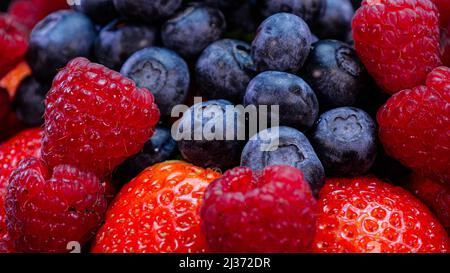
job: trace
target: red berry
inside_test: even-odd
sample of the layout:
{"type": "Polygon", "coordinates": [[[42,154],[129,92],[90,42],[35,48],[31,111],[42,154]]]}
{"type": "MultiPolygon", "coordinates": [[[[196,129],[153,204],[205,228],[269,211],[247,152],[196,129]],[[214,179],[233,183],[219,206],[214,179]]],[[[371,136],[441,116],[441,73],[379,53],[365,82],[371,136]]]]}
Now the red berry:
{"type": "Polygon", "coordinates": [[[103,216],[107,206],[103,186],[99,179],[92,173],[81,171],[74,167],[67,165],[59,165],[49,170],[44,161],[32,157],[23,160],[12,174],[10,178],[5,202],[7,218],[7,226],[9,234],[13,240],[15,249],[20,252],[67,252],[67,244],[73,240],[83,245],[93,236],[103,220],[103,216]]]}
{"type": "Polygon", "coordinates": [[[359,253],[378,252],[385,253],[450,252],[450,241],[444,229],[424,204],[419,201],[407,191],[399,187],[384,182],[375,178],[363,178],[333,179],[329,180],[321,191],[318,205],[319,209],[317,223],[317,230],[314,242],[314,251],[326,253],[359,253]]]}
{"type": "Polygon", "coordinates": [[[205,170],[187,163],[179,161],[170,161],[157,164],[145,170],[122,189],[108,210],[105,223],[98,233],[93,248],[93,252],[146,253],[172,252],[185,253],[205,252],[207,248],[206,242],[200,230],[200,221],[199,210],[205,189],[210,182],[219,177],[219,174],[211,170],[205,170]]]}
{"type": "Polygon", "coordinates": [[[289,166],[270,166],[261,171],[254,171],[245,167],[239,167],[228,171],[220,178],[210,184],[206,191],[203,205],[201,210],[202,228],[211,250],[217,252],[260,252],[308,252],[314,235],[315,225],[315,216],[314,211],[316,202],[312,195],[309,184],[304,178],[303,173],[297,169],[289,166]]]}
{"type": "Polygon", "coordinates": [[[411,88],[424,83],[427,74],[434,68],[440,65],[438,12],[436,6],[429,0],[415,0],[411,1],[399,0],[365,0],[355,14],[352,25],[355,48],[362,61],[379,86],[389,93],[395,93],[404,89],[411,88]]]}
{"type": "Polygon", "coordinates": [[[406,187],[418,197],[422,201],[432,209],[444,227],[450,232],[450,186],[432,180],[428,178],[424,177],[419,174],[415,173],[408,180],[406,187]]]}
{"type": "Polygon", "coordinates": [[[155,126],[159,119],[159,112],[152,95],[148,90],[137,88],[134,82],[118,73],[98,64],[90,63],[86,58],[76,58],[69,63],[55,78],[46,99],[45,126],[42,151],[44,160],[52,167],[63,164],[69,164],[95,173],[100,177],[109,173],[127,158],[141,150],[146,141],[152,136],[155,126]]]}
{"type": "Polygon", "coordinates": [[[22,59],[27,51],[28,45],[27,37],[19,25],[13,17],[5,15],[0,15],[0,79],[4,76],[18,64],[22,59]]]}
{"type": "Polygon", "coordinates": [[[450,1],[446,0],[432,0],[436,5],[439,11],[439,21],[442,27],[448,26],[447,25],[449,22],[450,24],[450,1]]]}
{"type": "Polygon", "coordinates": [[[379,125],[379,135],[386,152],[401,162],[406,166],[425,173],[432,177],[450,183],[450,170],[449,166],[450,156],[450,68],[440,67],[435,69],[428,75],[425,86],[421,86],[400,92],[391,97],[379,111],[377,117],[379,125]]]}

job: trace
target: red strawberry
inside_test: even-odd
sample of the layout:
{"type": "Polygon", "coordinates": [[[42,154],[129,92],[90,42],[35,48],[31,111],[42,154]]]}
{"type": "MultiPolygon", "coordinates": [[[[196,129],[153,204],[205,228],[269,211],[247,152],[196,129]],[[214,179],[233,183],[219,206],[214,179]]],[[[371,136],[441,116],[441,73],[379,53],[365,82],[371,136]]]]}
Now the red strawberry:
{"type": "Polygon", "coordinates": [[[1,14],[0,19],[0,78],[2,78],[20,62],[24,56],[27,50],[28,46],[27,36],[21,28],[18,23],[13,17],[1,14]]]}
{"type": "Polygon", "coordinates": [[[450,183],[450,170],[449,166],[450,156],[450,68],[440,67],[433,70],[427,77],[426,86],[421,86],[400,92],[391,97],[379,111],[377,117],[379,125],[379,136],[386,151],[405,165],[411,168],[425,173],[433,177],[450,183]]]}
{"type": "Polygon", "coordinates": [[[379,85],[387,92],[395,93],[404,89],[414,87],[424,83],[427,74],[434,68],[441,64],[439,53],[439,35],[438,12],[436,6],[429,0],[416,0],[412,1],[398,0],[365,0],[355,14],[352,25],[355,48],[363,63],[379,85]]]}
{"type": "Polygon", "coordinates": [[[45,125],[42,153],[43,159],[52,167],[63,164],[70,164],[84,170],[92,171],[100,177],[112,172],[113,169],[127,158],[141,150],[146,141],[152,136],[155,126],[159,119],[159,112],[152,95],[148,90],[137,88],[134,82],[118,73],[98,64],[90,63],[86,58],[76,58],[69,63],[55,78],[51,89],[46,96],[45,125]]]}
{"type": "Polygon", "coordinates": [[[418,197],[422,201],[432,209],[435,213],[437,217],[445,228],[450,232],[450,186],[432,180],[415,173],[408,180],[406,187],[418,197]]]}
{"type": "Polygon", "coordinates": [[[207,248],[205,240],[200,230],[200,217],[199,212],[204,190],[210,182],[219,177],[219,174],[211,170],[205,170],[180,161],[170,161],[157,164],[145,170],[122,189],[108,210],[105,223],[98,233],[92,251],[96,252],[132,252],[147,253],[170,252],[205,252],[207,248]]]}
{"type": "Polygon", "coordinates": [[[68,243],[74,241],[82,245],[95,235],[95,232],[102,222],[107,203],[104,194],[104,186],[96,176],[92,173],[81,171],[69,165],[59,165],[49,170],[44,161],[32,157],[24,159],[10,177],[6,198],[5,207],[7,217],[6,221],[9,234],[14,242],[14,248],[20,252],[67,252],[68,243]]]}
{"type": "Polygon", "coordinates": [[[314,248],[314,252],[335,253],[356,253],[379,252],[383,253],[450,252],[450,240],[444,229],[426,206],[404,189],[384,182],[375,178],[367,178],[363,177],[350,179],[330,179],[321,191],[318,204],[319,208],[314,248]]]}
{"type": "Polygon", "coordinates": [[[245,167],[239,167],[226,172],[223,176],[212,183],[207,188],[201,212],[202,224],[202,230],[207,238],[210,249],[216,252],[304,252],[309,251],[315,231],[315,215],[314,211],[316,202],[312,194],[311,189],[302,172],[292,166],[270,166],[261,171],[254,171],[245,167]]]}

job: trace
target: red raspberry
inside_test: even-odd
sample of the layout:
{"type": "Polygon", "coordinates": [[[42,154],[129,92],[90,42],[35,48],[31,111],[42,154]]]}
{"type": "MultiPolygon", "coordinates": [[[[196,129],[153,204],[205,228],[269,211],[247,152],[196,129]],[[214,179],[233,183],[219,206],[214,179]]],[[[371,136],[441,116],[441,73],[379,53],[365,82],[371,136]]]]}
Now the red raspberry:
{"type": "Polygon", "coordinates": [[[44,160],[52,167],[63,164],[70,164],[95,173],[100,177],[109,173],[127,158],[141,150],[146,141],[152,136],[155,124],[159,121],[159,112],[152,95],[148,90],[137,88],[134,82],[118,73],[98,64],[90,63],[86,58],[76,58],[69,63],[55,78],[46,99],[45,126],[42,151],[44,160]]]}
{"type": "Polygon", "coordinates": [[[67,165],[59,165],[49,170],[44,161],[31,157],[22,161],[10,177],[6,199],[7,229],[14,242],[15,249],[20,252],[67,252],[67,244],[72,241],[78,242],[82,245],[95,235],[95,232],[100,225],[107,205],[104,195],[104,188],[97,177],[92,173],[83,172],[74,167],[67,165]]]}
{"type": "Polygon", "coordinates": [[[355,48],[362,61],[379,86],[389,93],[395,93],[404,89],[411,88],[424,83],[427,74],[434,68],[440,65],[438,12],[436,6],[429,0],[365,0],[355,14],[352,24],[355,48]]]}
{"type": "Polygon", "coordinates": [[[11,70],[21,61],[25,54],[27,50],[28,46],[27,36],[13,17],[5,15],[0,15],[0,79],[4,76],[11,70]]]}
{"type": "Polygon", "coordinates": [[[448,0],[432,0],[436,5],[439,11],[440,18],[439,20],[442,27],[448,26],[447,25],[449,22],[450,24],[450,1],[448,0]]]}
{"type": "Polygon", "coordinates": [[[384,182],[375,178],[367,178],[363,177],[348,179],[330,179],[321,191],[318,204],[319,210],[317,221],[317,229],[314,241],[314,251],[324,253],[363,253],[376,252],[387,253],[450,252],[450,240],[444,229],[425,205],[404,189],[384,182]]]}
{"type": "Polygon", "coordinates": [[[450,68],[440,67],[433,70],[427,77],[426,86],[421,86],[400,92],[391,97],[379,111],[377,117],[379,125],[379,135],[386,152],[406,166],[425,173],[430,176],[450,183],[450,170],[449,166],[450,156],[450,68]]]}
{"type": "Polygon", "coordinates": [[[205,170],[181,161],[168,161],[153,166],[145,170],[122,189],[108,210],[105,223],[98,233],[93,248],[93,252],[122,253],[147,253],[170,252],[186,253],[205,252],[207,248],[206,242],[200,230],[200,221],[199,210],[204,191],[209,183],[220,176],[212,170],[205,170]]]}
{"type": "Polygon", "coordinates": [[[261,171],[254,171],[245,167],[239,167],[228,171],[220,178],[210,184],[206,191],[203,205],[201,210],[202,228],[211,250],[218,252],[257,252],[261,253],[280,252],[308,252],[311,244],[315,228],[315,217],[314,210],[316,202],[312,195],[311,190],[301,171],[289,166],[270,166],[261,171]]]}
{"type": "Polygon", "coordinates": [[[435,213],[437,217],[445,228],[450,232],[450,186],[432,180],[428,178],[422,176],[416,173],[414,173],[408,180],[406,187],[418,197],[422,201],[432,209],[435,213]]]}

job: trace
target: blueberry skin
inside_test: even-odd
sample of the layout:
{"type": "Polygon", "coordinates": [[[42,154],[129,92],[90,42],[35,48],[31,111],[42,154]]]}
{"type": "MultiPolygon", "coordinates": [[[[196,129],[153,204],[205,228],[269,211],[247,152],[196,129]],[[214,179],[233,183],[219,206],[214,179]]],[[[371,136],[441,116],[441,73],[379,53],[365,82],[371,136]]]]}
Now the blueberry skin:
{"type": "Polygon", "coordinates": [[[304,20],[310,25],[316,19],[320,17],[323,13],[326,6],[326,0],[260,0],[260,9],[262,14],[266,17],[268,17],[274,14],[282,12],[291,13],[296,15],[300,17],[304,20]]]}
{"type": "Polygon", "coordinates": [[[241,166],[246,166],[256,170],[261,170],[268,166],[275,165],[288,165],[293,166],[300,170],[304,173],[305,178],[309,183],[314,194],[317,195],[324,184],[325,178],[325,174],[323,166],[310,143],[304,134],[293,128],[281,126],[263,130],[251,138],[244,148],[241,159],[241,166]],[[278,148],[272,151],[264,150],[264,145],[271,143],[267,137],[270,132],[274,133],[275,128],[278,128],[279,140],[278,148]]]}
{"type": "Polygon", "coordinates": [[[181,6],[183,0],[113,0],[116,9],[119,13],[128,18],[142,21],[150,23],[158,22],[168,18],[175,13],[177,9],[181,6]]]}
{"type": "Polygon", "coordinates": [[[146,168],[155,164],[161,162],[171,159],[171,157],[175,155],[177,151],[177,145],[171,134],[170,129],[162,126],[157,126],[155,132],[149,141],[145,142],[143,149],[138,153],[130,157],[117,167],[113,175],[114,180],[120,184],[123,184],[128,182],[140,173],[146,168]]]}
{"type": "Polygon", "coordinates": [[[106,24],[118,17],[118,14],[116,10],[114,5],[113,0],[79,0],[79,2],[73,2],[72,7],[75,10],[83,13],[90,17],[95,23],[102,24],[106,24]]]}
{"type": "Polygon", "coordinates": [[[342,41],[346,41],[349,32],[351,34],[351,24],[354,13],[353,6],[349,0],[326,0],[327,3],[325,11],[322,16],[320,16],[316,23],[312,25],[312,30],[316,35],[322,39],[334,39],[342,41]]]}
{"type": "Polygon", "coordinates": [[[13,101],[13,107],[15,111],[17,118],[27,125],[32,126],[37,126],[42,125],[44,121],[44,117],[45,107],[44,103],[47,92],[50,90],[51,84],[43,84],[39,82],[32,76],[29,76],[23,80],[18,87],[16,94],[13,101]]]}
{"type": "Polygon", "coordinates": [[[96,32],[94,26],[86,15],[78,12],[65,10],[55,12],[49,15],[37,24],[31,33],[27,55],[27,61],[31,68],[35,77],[42,82],[50,81],[57,74],[58,70],[62,68],[71,60],[76,57],[89,57],[92,48],[96,37],[96,32]]]}
{"type": "Polygon", "coordinates": [[[100,32],[95,44],[95,55],[100,63],[114,70],[119,70],[123,64],[132,54],[141,49],[152,46],[155,44],[158,33],[158,30],[154,27],[148,25],[121,19],[112,22],[103,28],[100,32]]]}
{"type": "Polygon", "coordinates": [[[186,9],[178,13],[163,25],[161,36],[164,46],[173,50],[185,57],[194,57],[201,53],[207,46],[213,42],[219,40],[226,28],[226,24],[224,16],[220,10],[210,7],[197,5],[187,6],[186,9]]]}
{"type": "Polygon", "coordinates": [[[267,71],[256,76],[249,84],[245,93],[244,102],[244,106],[253,105],[279,105],[279,121],[280,125],[292,127],[302,130],[308,129],[313,126],[319,115],[319,105],[315,94],[308,84],[298,76],[284,72],[271,71],[267,71]]]}
{"type": "Polygon", "coordinates": [[[196,82],[203,95],[210,99],[225,99],[234,102],[238,104],[242,103],[246,88],[251,78],[251,72],[253,68],[253,62],[250,55],[250,45],[244,42],[238,40],[224,39],[216,42],[207,47],[202,53],[196,64],[196,82]]]}
{"type": "Polygon", "coordinates": [[[126,61],[121,70],[122,74],[136,82],[137,86],[148,89],[154,96],[162,116],[170,116],[173,107],[186,101],[190,83],[190,76],[188,67],[185,61],[179,55],[172,51],[164,48],[154,47],[149,47],[136,52],[126,61]]]}
{"type": "Polygon", "coordinates": [[[244,121],[239,118],[239,112],[234,112],[234,120],[233,124],[228,124],[224,115],[227,106],[234,106],[231,102],[224,100],[212,100],[195,104],[187,110],[177,124],[176,138],[182,157],[195,165],[206,168],[217,168],[223,171],[230,168],[238,166],[242,149],[245,144],[245,140],[240,140],[237,134],[244,126],[244,121]],[[211,128],[214,132],[213,137],[201,134],[206,127],[211,128]],[[222,128],[217,128],[214,124],[221,121],[218,117],[224,117],[222,120],[222,128]],[[195,135],[196,130],[200,131],[201,140],[196,140],[195,135]],[[234,135],[234,140],[227,140],[226,135],[234,135]],[[191,137],[189,139],[180,139],[182,135],[191,137]],[[220,138],[224,140],[218,140],[220,138]]]}
{"type": "Polygon", "coordinates": [[[351,107],[342,107],[328,111],[321,115],[319,120],[312,133],[311,141],[319,157],[325,168],[327,175],[338,176],[356,176],[365,174],[373,165],[377,152],[377,137],[376,139],[377,130],[375,122],[367,113],[360,109],[351,107]]]}
{"type": "Polygon", "coordinates": [[[300,75],[305,81],[309,83],[317,95],[322,110],[327,109],[345,106],[353,106],[357,104],[360,97],[368,87],[368,81],[369,77],[363,65],[357,56],[355,50],[346,44],[342,42],[334,40],[322,40],[313,44],[311,52],[303,67],[300,75]]]}
{"type": "Polygon", "coordinates": [[[259,72],[270,70],[281,71],[295,73],[301,68],[309,53],[311,45],[311,33],[307,24],[299,17],[295,15],[286,13],[278,13],[266,19],[259,27],[255,38],[252,44],[252,57],[255,63],[256,68],[259,72]]]}

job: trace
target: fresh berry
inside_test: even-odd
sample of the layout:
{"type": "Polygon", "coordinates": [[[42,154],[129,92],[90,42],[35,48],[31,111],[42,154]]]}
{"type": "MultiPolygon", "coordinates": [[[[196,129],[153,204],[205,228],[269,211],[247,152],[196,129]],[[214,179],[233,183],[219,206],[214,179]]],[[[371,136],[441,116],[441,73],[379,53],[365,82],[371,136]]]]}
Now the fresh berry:
{"type": "Polygon", "coordinates": [[[432,0],[436,5],[439,11],[439,21],[442,27],[446,27],[450,22],[450,2],[447,0],[432,0]]]}
{"type": "Polygon", "coordinates": [[[247,88],[244,99],[244,106],[253,105],[257,106],[268,105],[279,105],[279,113],[275,113],[279,119],[279,124],[296,128],[303,130],[310,128],[318,118],[319,114],[319,106],[317,98],[310,86],[302,79],[295,75],[283,72],[272,71],[268,71],[260,74],[253,78],[247,88]]]}
{"type": "Polygon", "coordinates": [[[149,90],[137,88],[134,82],[124,77],[118,73],[98,64],[90,63],[86,58],[76,58],[69,63],[56,77],[46,99],[45,122],[45,129],[42,148],[43,158],[51,168],[63,164],[70,164],[83,170],[92,171],[100,177],[108,174],[128,157],[140,151],[145,143],[152,135],[154,127],[159,119],[159,111],[149,90]]]}
{"type": "Polygon", "coordinates": [[[122,19],[118,19],[105,26],[100,32],[95,44],[95,55],[99,63],[100,63],[116,71],[120,70],[123,64],[132,54],[141,49],[152,46],[154,45],[158,34],[156,28],[151,26],[122,19]]]}
{"type": "Polygon", "coordinates": [[[320,16],[312,26],[312,31],[322,39],[336,39],[341,41],[345,41],[348,35],[351,31],[351,24],[354,13],[354,10],[350,1],[351,0],[326,0],[326,7],[324,12],[322,16],[320,16]]]}
{"type": "Polygon", "coordinates": [[[253,171],[249,168],[239,167],[228,171],[220,178],[211,183],[206,190],[201,210],[202,228],[211,250],[215,252],[236,253],[256,252],[260,253],[275,252],[308,252],[314,237],[315,229],[315,207],[316,201],[312,195],[309,185],[305,180],[302,172],[292,166],[269,166],[261,171],[253,171]]]}
{"type": "Polygon", "coordinates": [[[424,204],[420,202],[406,190],[374,178],[361,177],[349,179],[333,179],[328,181],[320,193],[320,198],[318,204],[317,228],[313,248],[314,252],[329,253],[383,253],[450,252],[450,241],[444,229],[424,204]]]}
{"type": "Polygon", "coordinates": [[[194,57],[199,54],[210,44],[215,41],[220,39],[226,27],[226,24],[224,16],[220,10],[214,8],[203,6],[193,5],[195,6],[190,6],[178,13],[164,24],[161,31],[162,41],[164,46],[175,51],[185,57],[194,57]]]}
{"type": "Polygon", "coordinates": [[[231,102],[224,100],[209,100],[211,101],[197,103],[184,112],[183,116],[177,123],[176,140],[181,154],[185,160],[201,167],[214,168],[218,168],[222,170],[238,166],[242,149],[245,144],[245,120],[242,119],[243,114],[239,109],[235,108],[231,102]],[[231,116],[233,118],[226,118],[231,116]]]}
{"type": "Polygon", "coordinates": [[[259,0],[262,14],[266,17],[268,17],[276,13],[283,12],[295,14],[305,20],[309,24],[313,23],[316,20],[322,15],[326,6],[326,0],[259,0]]]}
{"type": "Polygon", "coordinates": [[[428,178],[422,176],[416,173],[414,173],[408,180],[406,187],[408,189],[418,197],[423,202],[430,207],[445,228],[450,232],[450,186],[434,181],[428,178]]]}
{"type": "Polygon", "coordinates": [[[14,97],[16,92],[19,85],[22,81],[24,79],[31,74],[31,70],[27,63],[23,61],[20,63],[12,70],[5,76],[1,79],[0,80],[0,87],[6,88],[8,92],[10,96],[10,97],[14,97]]]}
{"type": "Polygon", "coordinates": [[[3,124],[5,121],[7,117],[10,112],[11,108],[11,101],[10,96],[7,90],[0,87],[0,124],[3,124]]]}
{"type": "Polygon", "coordinates": [[[349,107],[344,107],[331,110],[321,115],[318,122],[312,132],[311,142],[328,175],[335,176],[356,176],[361,175],[369,171],[373,164],[376,156],[377,148],[377,130],[375,121],[365,112],[361,109],[349,107]]]}
{"type": "Polygon", "coordinates": [[[167,252],[189,253],[204,252],[208,251],[206,241],[200,230],[200,217],[199,212],[204,192],[209,183],[221,175],[211,170],[205,170],[180,161],[169,161],[149,167],[121,190],[107,212],[105,223],[97,234],[92,250],[96,252],[154,253],[167,252]]]}
{"type": "Polygon", "coordinates": [[[23,160],[12,174],[10,178],[5,202],[8,232],[14,242],[15,249],[20,252],[68,252],[67,244],[73,241],[78,242],[82,245],[95,235],[95,231],[101,224],[107,206],[103,185],[93,173],[85,172],[69,165],[59,165],[52,169],[48,168],[43,160],[31,157],[23,160]]]}
{"type": "Polygon", "coordinates": [[[182,5],[182,0],[142,0],[138,1],[122,0],[113,0],[116,10],[121,14],[126,17],[139,20],[150,23],[157,22],[166,19],[175,13],[175,11],[182,5]]]}
{"type": "Polygon", "coordinates": [[[145,88],[151,91],[155,98],[155,101],[159,108],[162,116],[167,117],[171,116],[172,108],[177,105],[184,103],[188,94],[190,82],[190,78],[189,69],[186,63],[179,55],[172,51],[164,48],[154,47],[149,47],[141,50],[135,53],[126,61],[121,70],[121,73],[135,82],[138,87],[145,88]]]}
{"type": "Polygon", "coordinates": [[[202,93],[206,97],[210,99],[226,99],[239,104],[242,103],[246,88],[251,79],[253,68],[253,62],[250,53],[251,48],[249,44],[237,40],[227,39],[223,39],[209,45],[200,56],[196,64],[196,82],[202,93]]]}
{"type": "Polygon", "coordinates": [[[251,53],[257,70],[260,71],[274,70],[295,73],[301,68],[307,57],[310,51],[311,33],[307,24],[299,17],[295,15],[287,13],[279,13],[267,18],[259,27],[257,31],[256,36],[252,43],[252,49],[251,53]]]}
{"type": "Polygon", "coordinates": [[[81,13],[70,11],[59,11],[49,15],[44,19],[38,23],[31,33],[29,49],[27,56],[27,60],[33,72],[33,74],[38,80],[45,81],[50,81],[57,73],[61,69],[71,60],[76,57],[89,57],[96,35],[94,27],[89,18],[81,13]]]}
{"type": "Polygon", "coordinates": [[[25,26],[31,31],[35,25],[49,14],[55,11],[68,8],[67,0],[16,0],[9,6],[8,13],[17,18],[18,21],[25,26]]]}
{"type": "Polygon", "coordinates": [[[30,126],[41,126],[44,122],[44,115],[45,107],[44,103],[45,97],[47,93],[50,89],[51,84],[43,84],[39,82],[33,77],[29,76],[22,81],[19,86],[13,101],[14,110],[19,120],[26,124],[30,126]]]}
{"type": "Polygon", "coordinates": [[[342,42],[334,40],[322,40],[313,44],[311,52],[304,65],[301,74],[304,78],[311,86],[318,96],[320,105],[323,110],[337,107],[350,106],[354,106],[360,99],[368,89],[369,77],[363,65],[352,48],[346,44],[342,42]]]}
{"type": "Polygon", "coordinates": [[[28,44],[27,37],[25,33],[22,29],[18,22],[13,17],[6,15],[0,15],[0,48],[1,46],[0,55],[0,78],[2,78],[20,62],[23,58],[27,50],[28,44]]]}
{"type": "Polygon", "coordinates": [[[130,157],[116,169],[113,175],[114,180],[123,185],[135,177],[145,169],[155,164],[168,160],[173,156],[174,156],[177,150],[177,144],[171,135],[171,131],[167,128],[160,126],[156,127],[154,135],[145,144],[142,150],[138,153],[130,157]]]}
{"type": "Polygon", "coordinates": [[[398,0],[366,0],[356,12],[352,23],[353,35],[356,50],[363,63],[379,85],[387,92],[391,94],[423,84],[428,73],[434,68],[440,65],[439,52],[439,35],[438,12],[436,6],[429,0],[416,0],[412,1],[398,0]]]}
{"type": "Polygon", "coordinates": [[[77,1],[72,1],[72,8],[87,15],[95,22],[101,24],[107,24],[118,16],[117,12],[114,5],[113,0],[94,0],[96,1],[88,0],[81,0],[77,1]]]}
{"type": "Polygon", "coordinates": [[[249,167],[254,170],[261,170],[268,166],[277,165],[289,165],[301,170],[311,187],[312,191],[315,195],[320,191],[325,179],[324,169],[314,150],[309,141],[304,134],[290,127],[274,127],[262,131],[252,137],[246,145],[242,153],[241,162],[241,166],[249,167]]]}
{"type": "Polygon", "coordinates": [[[415,170],[423,172],[435,179],[450,183],[450,170],[447,165],[450,161],[450,142],[448,133],[450,129],[450,111],[449,107],[450,101],[450,68],[444,67],[438,67],[429,74],[426,81],[426,86],[419,86],[412,89],[404,90],[392,96],[384,106],[379,111],[377,117],[380,129],[379,134],[382,143],[387,153],[397,159],[405,165],[415,170]]]}

